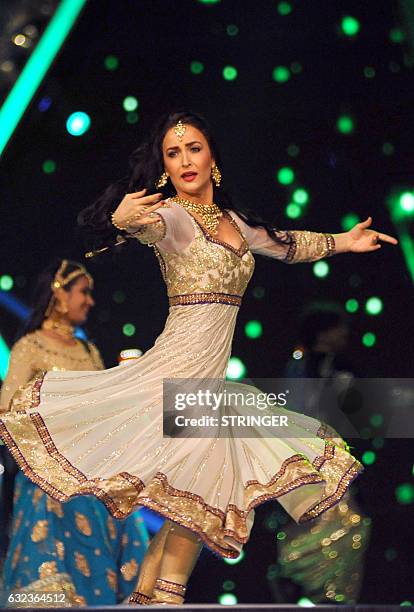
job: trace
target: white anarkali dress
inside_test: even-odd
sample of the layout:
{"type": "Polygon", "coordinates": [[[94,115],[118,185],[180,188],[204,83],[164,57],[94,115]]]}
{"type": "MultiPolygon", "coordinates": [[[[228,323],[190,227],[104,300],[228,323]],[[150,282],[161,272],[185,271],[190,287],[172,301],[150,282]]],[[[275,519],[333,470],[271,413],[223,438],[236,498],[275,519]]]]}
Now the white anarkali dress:
{"type": "MultiPolygon", "coordinates": [[[[270,438],[252,430],[243,438],[231,437],[221,438],[163,437],[163,378],[225,379],[236,319],[243,294],[253,273],[255,252],[289,262],[314,261],[331,254],[333,236],[307,231],[280,232],[286,243],[274,243],[262,228],[250,228],[233,210],[225,213],[240,234],[242,244],[238,250],[212,236],[177,202],[169,200],[167,206],[159,209],[160,219],[136,235],[142,243],[152,245],[159,260],[169,296],[170,308],[165,327],[152,348],[132,365],[100,371],[42,373],[14,396],[11,412],[0,415],[0,435],[27,476],[54,498],[62,502],[75,495],[93,494],[103,501],[114,517],[123,518],[140,506],[146,506],[195,532],[212,551],[223,557],[237,557],[243,544],[248,540],[254,518],[254,508],[265,501],[277,500],[298,523],[318,516],[338,502],[363,467],[348,451],[348,447],[336,432],[320,421],[282,408],[272,408],[272,414],[288,415],[289,426],[284,437],[270,438]]],[[[226,392],[259,393],[258,389],[238,383],[225,381],[226,392]]],[[[222,413],[231,409],[224,405],[218,409],[222,413]]]]}

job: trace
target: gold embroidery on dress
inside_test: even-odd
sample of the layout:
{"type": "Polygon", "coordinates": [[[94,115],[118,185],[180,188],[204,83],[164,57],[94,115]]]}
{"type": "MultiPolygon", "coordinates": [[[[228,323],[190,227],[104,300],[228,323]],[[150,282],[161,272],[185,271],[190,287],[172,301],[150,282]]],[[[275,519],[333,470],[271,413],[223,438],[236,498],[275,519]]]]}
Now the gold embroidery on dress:
{"type": "Polygon", "coordinates": [[[139,567],[137,561],[134,559],[129,560],[131,561],[126,562],[121,566],[120,570],[123,576],[126,581],[130,581],[137,576],[139,567]]]}
{"type": "Polygon", "coordinates": [[[64,559],[65,549],[64,544],[62,541],[56,540],[56,549],[59,559],[62,560],[64,559]]]}
{"type": "Polygon", "coordinates": [[[81,513],[76,511],[75,514],[75,520],[76,526],[81,533],[86,536],[91,536],[92,532],[92,529],[90,523],[88,519],[85,515],[81,513]]]}
{"type": "Polygon", "coordinates": [[[46,539],[48,535],[48,520],[38,520],[33,527],[31,534],[32,541],[36,543],[42,541],[46,539]]]}
{"type": "Polygon", "coordinates": [[[36,506],[38,502],[44,495],[43,491],[41,489],[37,488],[35,488],[33,494],[33,505],[36,506]]]}
{"type": "Polygon", "coordinates": [[[89,577],[91,576],[91,572],[89,564],[85,556],[76,550],[74,553],[76,567],[84,576],[89,577]]]}
{"type": "Polygon", "coordinates": [[[11,562],[12,569],[15,569],[17,565],[21,553],[22,545],[20,542],[16,547],[13,554],[11,562]]]}
{"type": "Polygon", "coordinates": [[[49,562],[44,562],[38,567],[39,578],[43,579],[49,576],[57,574],[57,565],[56,561],[51,561],[49,562]]]}
{"type": "Polygon", "coordinates": [[[115,539],[116,537],[116,529],[113,520],[110,516],[108,516],[107,521],[107,526],[110,536],[111,539],[115,539]]]}
{"type": "Polygon", "coordinates": [[[107,568],[106,572],[107,576],[106,575],[108,584],[113,591],[116,592],[117,588],[117,576],[115,572],[111,569],[107,568]]]}
{"type": "Polygon", "coordinates": [[[64,514],[62,504],[57,501],[49,496],[47,496],[46,499],[46,507],[48,512],[52,512],[59,518],[63,518],[64,514]]]}

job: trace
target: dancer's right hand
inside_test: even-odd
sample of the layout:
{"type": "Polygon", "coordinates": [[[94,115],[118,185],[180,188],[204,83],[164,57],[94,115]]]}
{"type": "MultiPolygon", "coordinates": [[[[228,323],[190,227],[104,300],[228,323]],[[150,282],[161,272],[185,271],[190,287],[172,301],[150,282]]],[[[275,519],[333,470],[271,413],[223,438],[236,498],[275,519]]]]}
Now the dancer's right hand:
{"type": "Polygon", "coordinates": [[[153,214],[157,209],[165,205],[163,198],[163,194],[159,193],[145,197],[146,188],[140,191],[126,194],[112,215],[112,220],[115,226],[129,232],[134,232],[142,226],[158,222],[159,216],[153,214]]]}

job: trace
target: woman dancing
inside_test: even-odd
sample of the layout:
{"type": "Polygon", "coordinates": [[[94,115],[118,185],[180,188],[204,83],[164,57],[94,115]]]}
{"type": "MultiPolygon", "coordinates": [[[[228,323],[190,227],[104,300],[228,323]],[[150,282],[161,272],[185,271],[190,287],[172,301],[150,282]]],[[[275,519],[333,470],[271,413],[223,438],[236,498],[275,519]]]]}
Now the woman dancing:
{"type": "MultiPolygon", "coordinates": [[[[136,587],[139,568],[148,545],[148,534],[137,511],[121,522],[113,519],[100,501],[92,497],[74,499],[64,505],[48,496],[20,471],[16,478],[13,515],[12,536],[5,563],[3,577],[3,589],[10,593],[39,593],[39,605],[47,605],[41,598],[47,590],[64,596],[64,605],[106,605],[115,604],[129,597],[136,587]]],[[[63,371],[67,370],[86,371],[100,370],[104,367],[98,350],[92,342],[81,341],[74,337],[74,327],[84,323],[94,302],[92,297],[93,279],[81,264],[66,260],[58,260],[50,264],[38,277],[33,298],[33,311],[20,338],[12,348],[9,370],[1,390],[0,405],[6,408],[16,390],[27,382],[38,372],[44,370],[63,371]]]]}
{"type": "MultiPolygon", "coordinates": [[[[347,232],[334,235],[305,231],[278,231],[237,211],[220,188],[219,153],[204,119],[192,113],[174,113],[163,120],[151,139],[133,154],[130,177],[111,186],[93,206],[85,210],[79,219],[95,240],[95,252],[102,250],[104,244],[122,242],[127,237],[152,246],[159,260],[171,305],[165,327],[152,348],[127,369],[117,367],[98,372],[49,372],[38,377],[24,391],[24,397],[15,401],[12,413],[0,419],[0,434],[27,475],[53,497],[61,502],[76,494],[95,494],[117,518],[126,516],[139,505],[147,506],[169,519],[148,551],[134,600],[140,603],[182,603],[190,574],[203,544],[222,557],[236,558],[249,537],[257,504],[276,499],[298,523],[315,518],[340,500],[352,481],[363,468],[350,453],[340,436],[320,421],[279,407],[269,409],[269,413],[287,416],[289,425],[283,438],[265,438],[259,430],[246,428],[246,437],[236,438],[230,429],[228,437],[163,438],[163,378],[225,379],[238,310],[254,267],[253,252],[291,263],[313,261],[341,252],[370,252],[381,248],[380,241],[396,244],[395,238],[370,229],[370,217],[347,232]],[[168,198],[153,192],[155,182],[168,198]]],[[[256,388],[227,381],[223,386],[228,393],[260,393],[256,388]]],[[[220,405],[218,414],[237,413],[237,406],[220,405]]]]}

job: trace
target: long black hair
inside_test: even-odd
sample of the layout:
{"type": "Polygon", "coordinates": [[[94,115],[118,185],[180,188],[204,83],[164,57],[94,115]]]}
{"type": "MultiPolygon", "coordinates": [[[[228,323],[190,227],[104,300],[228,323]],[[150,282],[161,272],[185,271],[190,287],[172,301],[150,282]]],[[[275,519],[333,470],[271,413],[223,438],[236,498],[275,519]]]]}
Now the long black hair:
{"type": "MultiPolygon", "coordinates": [[[[35,281],[30,302],[31,310],[31,314],[18,331],[15,340],[16,341],[25,335],[36,330],[40,329],[45,318],[45,314],[52,297],[52,289],[51,285],[55,278],[55,276],[61,265],[63,260],[59,258],[53,258],[53,260],[40,272],[35,281]]],[[[83,269],[83,265],[75,261],[67,260],[67,264],[62,273],[62,277],[65,278],[70,274],[76,270],[83,269]]],[[[79,279],[79,275],[65,285],[63,289],[68,292],[79,279]]]]}
{"type": "MultiPolygon", "coordinates": [[[[157,193],[155,186],[156,182],[164,171],[162,145],[166,132],[180,121],[184,124],[191,125],[203,133],[209,145],[213,157],[218,167],[222,167],[220,153],[207,122],[202,116],[192,112],[183,111],[169,114],[163,117],[156,127],[151,137],[141,145],[129,157],[129,173],[123,178],[110,185],[92,205],[82,210],[78,216],[78,224],[83,232],[86,245],[92,250],[96,250],[106,246],[114,246],[117,242],[117,236],[122,235],[128,238],[128,233],[115,229],[111,222],[111,214],[117,207],[126,193],[134,192],[147,188],[146,196],[157,193]]],[[[222,209],[234,210],[250,227],[263,227],[275,242],[289,244],[291,240],[290,234],[275,234],[275,228],[251,212],[235,206],[229,195],[221,188],[214,186],[213,200],[222,209]]],[[[176,195],[170,179],[162,190],[165,198],[176,195]]]]}

